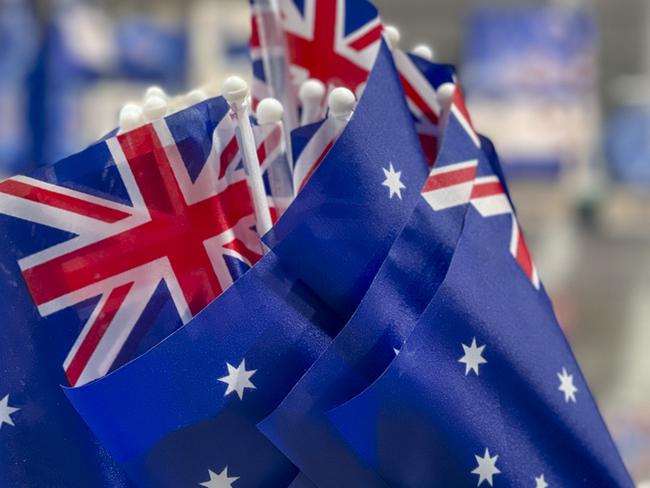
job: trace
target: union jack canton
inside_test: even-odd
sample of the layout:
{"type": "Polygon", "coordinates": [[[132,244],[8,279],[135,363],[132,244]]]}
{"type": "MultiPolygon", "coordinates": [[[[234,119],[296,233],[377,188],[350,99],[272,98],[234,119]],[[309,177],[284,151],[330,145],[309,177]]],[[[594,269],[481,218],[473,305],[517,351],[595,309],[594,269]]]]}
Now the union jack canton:
{"type": "Polygon", "coordinates": [[[40,246],[35,253],[21,251],[21,242],[14,243],[19,267],[40,315],[47,318],[71,307],[89,310],[89,314],[77,313],[79,324],[63,323],[61,327],[78,327],[80,331],[63,364],[70,386],[81,385],[108,373],[155,343],[152,334],[159,340],[195,315],[230,285],[261,257],[259,238],[255,230],[255,218],[227,104],[222,98],[216,98],[129,132],[107,139],[33,177],[19,176],[0,182],[0,212],[32,223],[32,234],[40,246]],[[159,317],[162,310],[176,310],[173,325],[159,317]],[[165,323],[163,332],[154,330],[158,322],[165,323]]]}

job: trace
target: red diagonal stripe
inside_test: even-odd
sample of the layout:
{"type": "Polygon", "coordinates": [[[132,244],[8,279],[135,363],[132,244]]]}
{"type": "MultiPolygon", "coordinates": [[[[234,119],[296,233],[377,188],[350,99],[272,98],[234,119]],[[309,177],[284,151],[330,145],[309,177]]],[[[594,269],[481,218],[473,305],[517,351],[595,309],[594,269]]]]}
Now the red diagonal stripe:
{"type": "MultiPolygon", "coordinates": [[[[532,280],[533,270],[533,265],[532,258],[530,254],[529,250],[524,238],[521,228],[519,228],[519,236],[517,246],[516,255],[516,259],[528,277],[532,280]]],[[[518,225],[516,222],[514,225],[518,225]]]]}
{"type": "Polygon", "coordinates": [[[326,147],[316,162],[311,168],[305,176],[303,180],[300,185],[299,192],[304,187],[307,182],[311,177],[334,144],[334,141],[331,141],[326,147]]]}
{"type": "Polygon", "coordinates": [[[3,193],[50,206],[108,223],[113,223],[129,217],[128,213],[108,207],[97,204],[71,196],[40,188],[29,184],[14,180],[10,179],[0,182],[0,192],[3,193]]]}
{"type": "Polygon", "coordinates": [[[500,195],[505,193],[504,189],[500,182],[491,182],[485,183],[475,184],[472,190],[471,199],[486,197],[491,196],[500,195]]]}
{"type": "Polygon", "coordinates": [[[433,136],[429,134],[419,134],[419,139],[429,167],[430,168],[434,166],[437,155],[437,150],[438,142],[437,137],[433,136]]]}
{"type": "Polygon", "coordinates": [[[70,385],[75,386],[97,346],[106,332],[133,285],[133,283],[128,283],[113,290],[108,297],[105,303],[73,358],[66,371],[66,375],[70,385]]]}
{"type": "Polygon", "coordinates": [[[260,163],[260,166],[264,166],[264,164],[269,153],[272,153],[278,146],[281,142],[282,136],[282,132],[279,126],[278,126],[267,136],[259,146],[257,151],[258,159],[260,163]]]}
{"type": "Polygon", "coordinates": [[[220,179],[224,177],[229,166],[235,159],[239,151],[237,140],[234,135],[232,138],[223,150],[220,156],[220,168],[219,177],[220,179]]]}
{"type": "Polygon", "coordinates": [[[357,51],[361,51],[379,40],[381,36],[383,30],[383,26],[379,23],[377,26],[366,33],[357,39],[349,43],[349,47],[357,51]]]}
{"type": "Polygon", "coordinates": [[[238,239],[234,239],[234,240],[230,242],[223,245],[224,248],[230,249],[238,253],[244,257],[247,261],[253,265],[261,258],[261,255],[252,251],[246,246],[244,242],[238,239]]]}
{"type": "Polygon", "coordinates": [[[423,188],[422,192],[427,192],[465,183],[472,181],[475,178],[476,166],[440,173],[429,176],[423,188]]]}
{"type": "Polygon", "coordinates": [[[409,81],[405,76],[400,74],[400,79],[404,90],[406,95],[418,108],[422,113],[429,121],[435,125],[438,123],[438,116],[434,113],[432,109],[426,101],[422,98],[417,90],[413,87],[409,81]]]}

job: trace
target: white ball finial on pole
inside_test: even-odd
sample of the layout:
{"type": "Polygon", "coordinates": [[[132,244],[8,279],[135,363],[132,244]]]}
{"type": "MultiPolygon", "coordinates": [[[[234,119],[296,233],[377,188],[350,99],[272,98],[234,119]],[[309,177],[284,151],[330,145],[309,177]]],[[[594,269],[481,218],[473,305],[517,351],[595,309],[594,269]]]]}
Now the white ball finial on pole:
{"type": "Polygon", "coordinates": [[[263,125],[272,125],[281,121],[284,114],[284,110],[282,104],[277,100],[273,98],[265,98],[259,102],[256,113],[258,124],[263,125]]]}
{"type": "Polygon", "coordinates": [[[338,87],[331,91],[328,99],[329,115],[338,119],[341,119],[347,122],[353,113],[356,103],[356,99],[354,93],[349,89],[342,87],[338,87]]]}
{"type": "Polygon", "coordinates": [[[167,100],[163,98],[156,95],[151,95],[146,99],[144,104],[142,108],[145,119],[148,122],[164,117],[167,113],[168,109],[168,105],[167,100]]]}
{"type": "Polygon", "coordinates": [[[445,112],[449,110],[451,106],[452,102],[456,89],[456,87],[453,83],[447,82],[439,86],[437,90],[437,97],[442,111],[445,112]]]}
{"type": "MultiPolygon", "coordinates": [[[[256,115],[259,131],[256,135],[261,136],[258,145],[265,145],[266,154],[272,153],[277,150],[275,146],[279,132],[279,139],[284,140],[285,135],[283,122],[284,108],[278,100],[273,98],[265,98],[258,103],[256,115]]],[[[276,205],[284,199],[289,200],[293,198],[293,191],[291,173],[291,166],[288,160],[286,144],[282,144],[272,161],[267,165],[266,174],[272,198],[275,204],[275,209],[278,214],[282,214],[283,205],[276,205]]]]}
{"type": "Polygon", "coordinates": [[[306,125],[315,122],[320,118],[323,100],[326,90],[324,83],[317,79],[309,79],[302,84],[299,90],[298,95],[302,108],[300,125],[306,125]]]}
{"type": "Polygon", "coordinates": [[[384,26],[384,33],[389,46],[391,50],[395,49],[399,46],[400,38],[401,40],[401,35],[399,31],[396,27],[391,25],[384,26]]]}
{"type": "Polygon", "coordinates": [[[356,99],[354,93],[349,89],[342,87],[338,87],[331,92],[328,98],[328,107],[329,109],[328,118],[337,137],[342,131],[352,116],[356,105],[356,99]]]}
{"type": "Polygon", "coordinates": [[[207,94],[201,89],[194,89],[187,93],[183,98],[184,104],[188,107],[202,102],[208,98],[207,94]]]}
{"type": "Polygon", "coordinates": [[[148,87],[145,92],[144,98],[145,102],[148,98],[153,97],[158,97],[163,99],[167,99],[168,98],[166,92],[159,86],[154,85],[149,87],[148,87]]]}
{"type": "Polygon", "coordinates": [[[133,103],[126,103],[119,112],[118,127],[120,133],[132,130],[144,124],[145,120],[142,108],[138,105],[133,103]]]}
{"type": "Polygon", "coordinates": [[[249,115],[249,87],[245,80],[236,76],[231,76],[225,80],[222,89],[222,94],[230,106],[231,112],[235,117],[239,130],[238,139],[247,176],[247,180],[253,201],[256,217],[258,234],[262,236],[271,229],[272,225],[271,217],[259,162],[257,151],[249,115]]]}
{"type": "Polygon", "coordinates": [[[413,48],[412,54],[416,55],[428,61],[432,61],[434,58],[434,53],[431,47],[424,44],[420,44],[413,48]]]}

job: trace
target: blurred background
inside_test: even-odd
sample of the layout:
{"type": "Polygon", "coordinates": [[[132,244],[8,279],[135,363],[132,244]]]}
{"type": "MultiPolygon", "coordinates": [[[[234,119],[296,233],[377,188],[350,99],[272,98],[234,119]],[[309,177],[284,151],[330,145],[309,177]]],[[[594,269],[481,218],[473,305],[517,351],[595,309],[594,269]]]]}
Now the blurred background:
{"type": "MultiPolygon", "coordinates": [[[[650,3],[646,0],[539,1],[513,0],[376,0],[385,22],[401,29],[403,50],[423,42],[434,48],[436,61],[456,63],[476,128],[494,140],[510,179],[515,203],[538,267],[564,327],[627,464],[637,482],[650,479],[650,3]]],[[[247,46],[249,31],[248,0],[169,0],[161,3],[136,0],[74,1],[0,0],[0,174],[24,173],[78,151],[114,127],[120,107],[128,100],[140,100],[147,86],[157,84],[173,95],[207,83],[217,84],[231,73],[248,74],[247,46]]]]}

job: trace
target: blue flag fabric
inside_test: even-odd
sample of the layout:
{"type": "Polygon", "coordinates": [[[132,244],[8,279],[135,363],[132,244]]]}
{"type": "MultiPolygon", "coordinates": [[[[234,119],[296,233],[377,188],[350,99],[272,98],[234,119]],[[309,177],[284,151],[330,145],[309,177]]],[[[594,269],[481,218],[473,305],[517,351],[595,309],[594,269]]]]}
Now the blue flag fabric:
{"type": "Polygon", "coordinates": [[[476,175],[490,171],[490,165],[479,145],[475,134],[468,132],[454,112],[449,118],[438,159],[424,187],[423,194],[407,224],[393,246],[358,308],[347,325],[273,413],[260,424],[260,429],[318,486],[341,486],[351,482],[357,485],[382,485],[376,476],[359,466],[349,467],[355,460],[329,431],[325,412],[353,397],[375,380],[392,360],[444,279],[462,229],[476,175]],[[355,478],[350,478],[350,471],[356,473],[355,478]],[[447,204],[439,208],[438,203],[447,204]]]}
{"type": "MultiPolygon", "coordinates": [[[[548,297],[510,252],[514,219],[507,213],[487,215],[483,201],[470,205],[462,234],[444,281],[398,354],[376,381],[352,399],[325,412],[330,430],[345,445],[358,464],[390,486],[527,486],[633,486],[565,338],[555,319],[548,297]]],[[[347,480],[361,479],[362,474],[350,472],[347,480]]]]}
{"type": "MultiPolygon", "coordinates": [[[[42,320],[35,308],[31,297],[23,283],[15,256],[4,245],[0,254],[2,274],[0,281],[0,308],[4,314],[2,323],[3,339],[0,343],[0,487],[13,487],[85,488],[91,486],[127,487],[125,476],[69,404],[59,385],[67,381],[61,365],[70,343],[74,338],[74,331],[57,326],[50,321],[42,320]]],[[[7,232],[20,235],[36,246],[36,239],[29,241],[30,234],[22,223],[0,215],[0,225],[3,230],[2,238],[6,245],[7,232]]],[[[71,310],[62,314],[61,321],[73,323],[77,318],[71,310]]]]}
{"type": "Polygon", "coordinates": [[[278,246],[288,239],[295,248],[292,256],[270,252],[236,283],[185,326],[150,351],[107,376],[84,386],[67,390],[68,397],[105,446],[139,486],[172,486],[238,478],[237,486],[280,486],[293,482],[298,486],[308,485],[295,466],[257,429],[256,424],[271,412],[347,321],[345,309],[337,309],[319,294],[325,283],[354,283],[357,294],[365,293],[360,283],[371,280],[369,262],[382,261],[414,205],[426,171],[424,160],[399,88],[399,82],[387,48],[381,50],[364,95],[344,133],[299,196],[297,212],[292,205],[279,224],[286,231],[299,214],[304,220],[297,231],[286,232],[278,246]],[[305,274],[299,265],[310,259],[320,264],[318,281],[305,274]],[[389,119],[379,119],[377,106],[393,113],[389,119]],[[372,227],[383,228],[383,233],[367,230],[372,227]],[[332,185],[334,175],[341,184],[332,185]],[[362,243],[368,253],[360,252],[362,243]]]}
{"type": "Polygon", "coordinates": [[[388,48],[383,42],[366,88],[353,117],[325,159],[338,164],[321,163],[303,191],[299,194],[281,219],[265,237],[265,241],[288,267],[330,306],[345,316],[353,313],[402,227],[419,199],[419,192],[427,175],[426,163],[401,90],[397,73],[388,48]]]}

